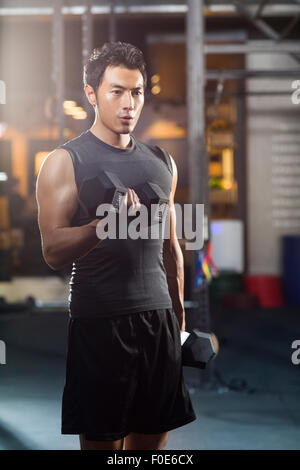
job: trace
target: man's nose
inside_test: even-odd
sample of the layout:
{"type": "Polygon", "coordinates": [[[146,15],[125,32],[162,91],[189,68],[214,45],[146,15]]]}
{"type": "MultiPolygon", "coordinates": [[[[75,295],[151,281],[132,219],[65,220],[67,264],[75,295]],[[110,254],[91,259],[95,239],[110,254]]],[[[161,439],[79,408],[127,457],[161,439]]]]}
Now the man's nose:
{"type": "Polygon", "coordinates": [[[122,103],[123,107],[130,108],[134,109],[134,97],[133,97],[131,92],[125,92],[123,96],[123,101],[122,103]]]}

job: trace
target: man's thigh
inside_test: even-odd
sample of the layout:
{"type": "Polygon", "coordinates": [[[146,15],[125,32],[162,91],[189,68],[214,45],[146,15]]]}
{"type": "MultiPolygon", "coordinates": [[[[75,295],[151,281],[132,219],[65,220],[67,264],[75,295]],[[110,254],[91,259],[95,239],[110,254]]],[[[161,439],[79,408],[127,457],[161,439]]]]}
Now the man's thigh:
{"type": "Polygon", "coordinates": [[[124,438],[125,440],[125,450],[160,450],[164,449],[168,439],[168,431],[160,434],[148,434],[134,433],[132,432],[124,438]]]}
{"type": "Polygon", "coordinates": [[[80,444],[81,450],[123,450],[124,444],[124,438],[123,438],[119,440],[107,441],[97,441],[87,440],[84,435],[85,434],[80,434],[79,438],[80,440],[80,444]]]}

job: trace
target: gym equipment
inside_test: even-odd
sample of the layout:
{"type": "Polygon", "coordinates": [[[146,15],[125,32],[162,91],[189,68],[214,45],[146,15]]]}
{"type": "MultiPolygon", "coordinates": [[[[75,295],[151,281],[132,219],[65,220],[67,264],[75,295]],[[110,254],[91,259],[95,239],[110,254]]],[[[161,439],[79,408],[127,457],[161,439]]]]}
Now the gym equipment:
{"type": "Polygon", "coordinates": [[[271,308],[282,307],[284,304],[282,284],[281,276],[271,275],[244,275],[244,281],[245,291],[250,294],[253,294],[257,296],[259,300],[259,304],[261,308],[271,308]]]}
{"type": "Polygon", "coordinates": [[[168,207],[169,202],[168,198],[161,188],[155,183],[147,182],[146,184],[140,185],[133,188],[137,194],[139,198],[141,203],[147,208],[148,212],[148,224],[151,225],[157,223],[161,223],[168,207]],[[152,218],[151,209],[152,205],[155,205],[153,212],[153,216],[152,218]]]}
{"type": "Polygon", "coordinates": [[[0,299],[0,313],[9,313],[22,312],[31,310],[34,306],[35,302],[33,297],[32,296],[28,296],[24,301],[14,302],[10,303],[6,301],[5,297],[1,296],[0,299]]]}
{"type": "Polygon", "coordinates": [[[60,300],[44,301],[36,299],[32,296],[28,296],[23,300],[15,302],[8,302],[4,296],[0,296],[0,314],[13,313],[22,312],[20,313],[29,312],[58,311],[67,310],[68,306],[68,301],[60,300]]]}
{"type": "MultiPolygon", "coordinates": [[[[127,194],[127,189],[120,180],[117,175],[111,172],[105,171],[98,176],[85,179],[82,183],[79,190],[79,199],[82,205],[88,213],[90,217],[96,217],[96,211],[99,204],[111,204],[111,211],[118,213],[122,210],[122,198],[127,194]],[[95,200],[100,201],[96,203],[95,200]]],[[[154,183],[148,182],[133,188],[139,197],[140,201],[148,210],[148,224],[161,223],[168,205],[169,200],[160,187],[154,183]],[[151,205],[156,205],[153,215],[151,213],[151,205]]]]}
{"type": "Polygon", "coordinates": [[[105,171],[99,176],[84,179],[79,190],[79,200],[88,213],[90,217],[100,218],[96,213],[97,207],[101,204],[111,204],[111,212],[120,213],[122,206],[122,198],[127,194],[127,188],[122,183],[116,174],[106,171],[105,171]]]}
{"type": "Polygon", "coordinates": [[[212,360],[217,355],[218,349],[218,343],[216,338],[214,334],[205,333],[195,329],[191,332],[181,332],[182,360],[182,365],[185,366],[194,367],[204,369],[210,360],[212,360]]]}
{"type": "Polygon", "coordinates": [[[206,277],[207,280],[210,281],[213,279],[211,278],[219,275],[219,271],[215,265],[211,255],[212,251],[212,244],[209,240],[207,243],[207,249],[206,254],[201,250],[197,250],[197,269],[195,285],[196,287],[200,286],[203,278],[206,277]]]}

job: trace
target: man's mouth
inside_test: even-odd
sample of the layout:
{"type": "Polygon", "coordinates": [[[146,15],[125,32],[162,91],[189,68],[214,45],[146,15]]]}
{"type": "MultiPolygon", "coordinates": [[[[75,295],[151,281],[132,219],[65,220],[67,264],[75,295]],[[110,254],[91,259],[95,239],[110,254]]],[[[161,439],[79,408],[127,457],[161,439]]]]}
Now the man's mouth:
{"type": "Polygon", "coordinates": [[[125,123],[128,123],[133,120],[133,117],[129,116],[123,116],[125,117],[120,117],[121,121],[125,123]]]}

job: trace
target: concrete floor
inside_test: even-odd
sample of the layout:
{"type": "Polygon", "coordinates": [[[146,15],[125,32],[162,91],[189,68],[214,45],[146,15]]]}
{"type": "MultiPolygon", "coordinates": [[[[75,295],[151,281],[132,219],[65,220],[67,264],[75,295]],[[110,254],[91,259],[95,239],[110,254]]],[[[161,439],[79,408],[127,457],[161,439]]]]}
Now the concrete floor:
{"type": "MultiPolygon", "coordinates": [[[[296,339],[300,339],[299,324],[299,313],[296,309],[284,308],[242,312],[212,312],[212,327],[220,341],[220,352],[210,371],[211,379],[207,386],[203,386],[203,372],[184,367],[184,373],[197,418],[194,422],[171,431],[166,449],[214,449],[300,449],[300,403],[298,398],[300,389],[300,367],[291,363],[291,344],[296,339]]],[[[0,365],[0,449],[79,449],[78,436],[60,435],[61,396],[64,383],[67,325],[67,314],[63,312],[23,313],[0,314],[0,338],[6,342],[6,365],[0,365]]]]}

